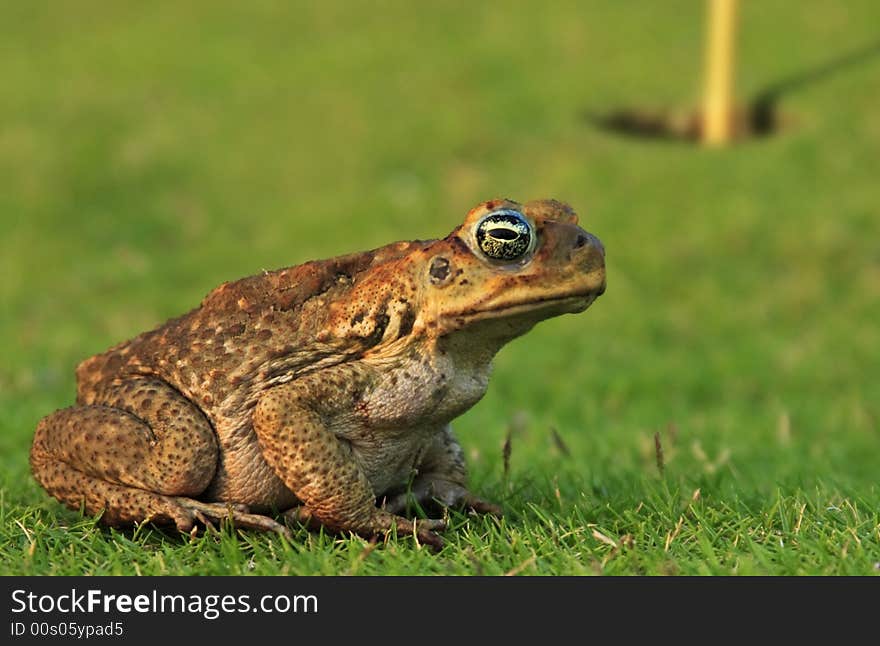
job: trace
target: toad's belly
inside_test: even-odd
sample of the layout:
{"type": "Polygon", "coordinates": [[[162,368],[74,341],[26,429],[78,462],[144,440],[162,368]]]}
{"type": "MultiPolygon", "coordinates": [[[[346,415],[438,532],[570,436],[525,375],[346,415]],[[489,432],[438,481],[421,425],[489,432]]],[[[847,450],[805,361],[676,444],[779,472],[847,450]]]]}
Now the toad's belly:
{"type": "Polygon", "coordinates": [[[214,478],[200,498],[212,502],[229,502],[246,504],[255,512],[275,510],[282,511],[296,505],[298,501],[293,492],[289,489],[266,461],[253,429],[248,427],[228,433],[219,433],[220,454],[214,478]]]}
{"type": "MultiPolygon", "coordinates": [[[[244,428],[228,433],[220,433],[220,454],[215,475],[205,492],[198,498],[212,502],[229,502],[246,504],[255,512],[289,509],[300,502],[265,459],[253,428],[244,428]]],[[[378,441],[361,442],[338,438],[351,447],[351,457],[358,462],[368,479],[375,496],[380,497],[387,492],[401,488],[409,482],[418,464],[434,436],[424,428],[402,431],[378,441]]]]}
{"type": "Polygon", "coordinates": [[[381,498],[383,494],[404,488],[413,478],[422,459],[431,443],[432,435],[421,428],[404,433],[401,437],[387,438],[381,442],[367,445],[353,445],[353,452],[364,471],[376,496],[381,498]]]}

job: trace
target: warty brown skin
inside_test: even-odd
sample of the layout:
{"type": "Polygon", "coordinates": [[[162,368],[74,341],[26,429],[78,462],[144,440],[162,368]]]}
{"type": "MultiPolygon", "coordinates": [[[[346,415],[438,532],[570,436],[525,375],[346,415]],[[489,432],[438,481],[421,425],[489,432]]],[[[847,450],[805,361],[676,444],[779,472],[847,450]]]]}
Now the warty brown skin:
{"type": "MultiPolygon", "coordinates": [[[[289,533],[270,513],[283,512],[285,518],[370,537],[394,530],[416,534],[419,539],[439,548],[442,520],[410,520],[401,516],[409,502],[461,506],[480,512],[500,513],[499,508],[469,493],[461,450],[448,423],[476,403],[486,391],[492,358],[503,345],[545,318],[586,309],[605,288],[604,250],[598,240],[578,227],[573,209],[550,199],[521,204],[497,199],[472,208],[463,224],[442,240],[400,242],[370,251],[259,274],[218,287],[194,310],[78,365],[76,405],[49,415],[37,427],[31,453],[33,475],[47,491],[71,508],[83,508],[114,527],[145,522],[172,523],[183,532],[226,517],[239,526],[289,533]],[[529,228],[530,249],[513,259],[492,258],[481,250],[478,224],[506,212],[529,228]]],[[[514,236],[494,228],[490,235],[514,236]]]]}

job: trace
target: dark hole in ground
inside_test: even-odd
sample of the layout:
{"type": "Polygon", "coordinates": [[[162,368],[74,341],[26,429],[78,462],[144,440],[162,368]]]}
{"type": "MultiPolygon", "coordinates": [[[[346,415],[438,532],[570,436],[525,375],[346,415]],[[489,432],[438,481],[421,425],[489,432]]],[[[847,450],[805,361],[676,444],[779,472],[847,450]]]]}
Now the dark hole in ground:
{"type": "MultiPolygon", "coordinates": [[[[770,136],[790,126],[792,122],[791,116],[780,112],[779,105],[783,97],[801,88],[827,79],[853,66],[868,63],[880,53],[880,42],[875,42],[801,73],[790,76],[768,86],[744,106],[737,107],[732,116],[734,139],[759,138],[770,136]]],[[[700,140],[702,120],[699,111],[622,108],[599,114],[584,112],[584,119],[601,129],[623,135],[645,139],[691,141],[700,140]]]]}
{"type": "MultiPolygon", "coordinates": [[[[697,111],[620,109],[604,114],[586,114],[585,118],[601,129],[627,136],[651,139],[667,139],[687,141],[696,141],[700,139],[702,123],[701,114],[697,111]]],[[[747,109],[737,108],[732,116],[734,139],[757,138],[769,136],[790,123],[789,119],[778,112],[775,102],[763,102],[754,104],[747,109]]]]}

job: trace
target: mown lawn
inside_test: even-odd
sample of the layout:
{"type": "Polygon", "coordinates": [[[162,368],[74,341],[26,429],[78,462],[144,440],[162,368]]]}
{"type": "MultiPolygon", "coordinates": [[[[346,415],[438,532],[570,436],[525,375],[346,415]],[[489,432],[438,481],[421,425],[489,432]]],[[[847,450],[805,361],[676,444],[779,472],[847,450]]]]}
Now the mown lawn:
{"type": "Polygon", "coordinates": [[[149,3],[8,4],[0,25],[0,225],[0,338],[0,574],[880,574],[880,158],[880,59],[876,2],[744,2],[739,93],[744,97],[867,47],[867,53],[781,95],[784,131],[721,151],[621,137],[594,127],[584,115],[625,107],[688,107],[699,97],[701,2],[625,3],[451,3],[370,3],[149,3]],[[474,489],[506,507],[503,521],[453,515],[445,549],[437,556],[404,536],[381,545],[299,531],[291,544],[275,536],[227,530],[191,539],[145,527],[125,532],[107,530],[50,499],[29,476],[27,453],[37,419],[73,401],[75,363],[193,306],[216,284],[251,273],[405,239],[443,236],[479,201],[500,195],[522,200],[548,196],[571,202],[608,250],[608,291],[586,314],[547,321],[500,353],[488,395],[455,425],[470,460],[474,489]],[[506,472],[501,447],[509,433],[511,452],[506,472]]]}

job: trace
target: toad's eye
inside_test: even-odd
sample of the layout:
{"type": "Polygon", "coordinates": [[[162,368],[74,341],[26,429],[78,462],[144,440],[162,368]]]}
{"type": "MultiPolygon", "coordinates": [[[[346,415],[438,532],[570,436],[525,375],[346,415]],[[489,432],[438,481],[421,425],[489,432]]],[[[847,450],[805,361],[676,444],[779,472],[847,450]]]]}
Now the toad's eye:
{"type": "Polygon", "coordinates": [[[523,257],[533,248],[534,233],[531,225],[521,213],[507,208],[490,213],[480,220],[476,228],[476,241],[481,251],[490,258],[498,260],[513,261],[523,257]]]}

